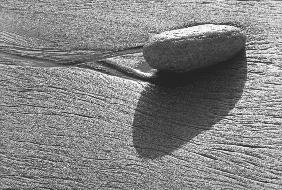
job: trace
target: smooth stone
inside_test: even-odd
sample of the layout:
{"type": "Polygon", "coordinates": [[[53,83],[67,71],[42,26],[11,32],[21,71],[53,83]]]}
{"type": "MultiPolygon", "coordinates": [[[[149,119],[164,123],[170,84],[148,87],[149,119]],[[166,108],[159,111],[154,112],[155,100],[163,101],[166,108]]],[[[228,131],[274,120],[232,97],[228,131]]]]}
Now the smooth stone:
{"type": "Polygon", "coordinates": [[[243,33],[241,29],[233,26],[223,25],[205,24],[177,30],[168,31],[152,36],[143,48],[143,55],[145,59],[151,67],[160,70],[180,72],[185,72],[190,70],[208,66],[225,61],[231,58],[245,46],[246,38],[245,34],[243,33]]]}

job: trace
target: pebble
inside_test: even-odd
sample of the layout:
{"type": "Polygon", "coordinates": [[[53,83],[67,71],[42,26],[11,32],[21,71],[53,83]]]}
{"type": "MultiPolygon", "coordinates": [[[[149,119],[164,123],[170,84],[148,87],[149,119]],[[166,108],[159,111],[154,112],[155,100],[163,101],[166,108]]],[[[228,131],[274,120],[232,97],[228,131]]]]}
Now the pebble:
{"type": "Polygon", "coordinates": [[[216,64],[227,60],[231,58],[245,46],[246,38],[245,34],[240,30],[242,29],[233,26],[223,25],[205,24],[177,30],[168,31],[152,36],[143,48],[143,55],[145,59],[151,67],[160,70],[178,72],[184,72],[216,64]]]}

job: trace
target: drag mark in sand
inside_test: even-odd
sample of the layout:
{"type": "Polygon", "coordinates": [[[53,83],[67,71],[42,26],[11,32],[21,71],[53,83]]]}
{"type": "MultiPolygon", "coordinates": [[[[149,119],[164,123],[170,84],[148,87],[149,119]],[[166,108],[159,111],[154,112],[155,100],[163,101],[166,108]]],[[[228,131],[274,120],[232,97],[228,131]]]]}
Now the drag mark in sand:
{"type": "MultiPolygon", "coordinates": [[[[127,66],[119,64],[112,60],[110,58],[134,54],[142,52],[143,46],[138,46],[120,50],[113,51],[111,50],[64,50],[54,47],[34,48],[38,42],[36,40],[23,38],[22,36],[10,33],[5,32],[1,32],[0,43],[0,64],[23,66],[42,67],[77,67],[89,69],[94,70],[116,76],[133,79],[143,79],[148,78],[149,74],[142,72],[142,67],[135,69],[128,65],[127,66]]],[[[145,71],[151,70],[150,68],[145,71]]]]}

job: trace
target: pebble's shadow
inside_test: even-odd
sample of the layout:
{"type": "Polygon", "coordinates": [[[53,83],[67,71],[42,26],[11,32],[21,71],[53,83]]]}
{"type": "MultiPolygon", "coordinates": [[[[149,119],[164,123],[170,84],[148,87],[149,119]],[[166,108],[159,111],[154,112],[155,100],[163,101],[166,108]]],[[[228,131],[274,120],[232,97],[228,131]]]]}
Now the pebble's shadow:
{"type": "Polygon", "coordinates": [[[149,159],[153,159],[170,154],[192,139],[203,131],[209,129],[227,115],[241,97],[247,76],[247,68],[245,50],[235,56],[233,59],[221,64],[204,69],[179,75],[174,75],[167,73],[158,73],[156,79],[157,85],[151,84],[146,87],[141,94],[135,113],[133,128],[133,141],[135,149],[140,157],[149,159]]]}

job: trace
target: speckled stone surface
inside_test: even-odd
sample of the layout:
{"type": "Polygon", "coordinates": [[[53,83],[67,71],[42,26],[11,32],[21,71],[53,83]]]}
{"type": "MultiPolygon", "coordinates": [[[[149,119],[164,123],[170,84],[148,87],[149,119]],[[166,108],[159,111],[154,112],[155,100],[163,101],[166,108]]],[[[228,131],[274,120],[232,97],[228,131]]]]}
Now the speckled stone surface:
{"type": "Polygon", "coordinates": [[[233,26],[223,25],[205,24],[182,29],[169,31],[158,34],[150,38],[143,48],[143,53],[145,58],[149,65],[156,69],[163,70],[183,72],[211,65],[228,60],[243,48],[244,48],[246,39],[245,35],[241,29],[233,26]]]}

